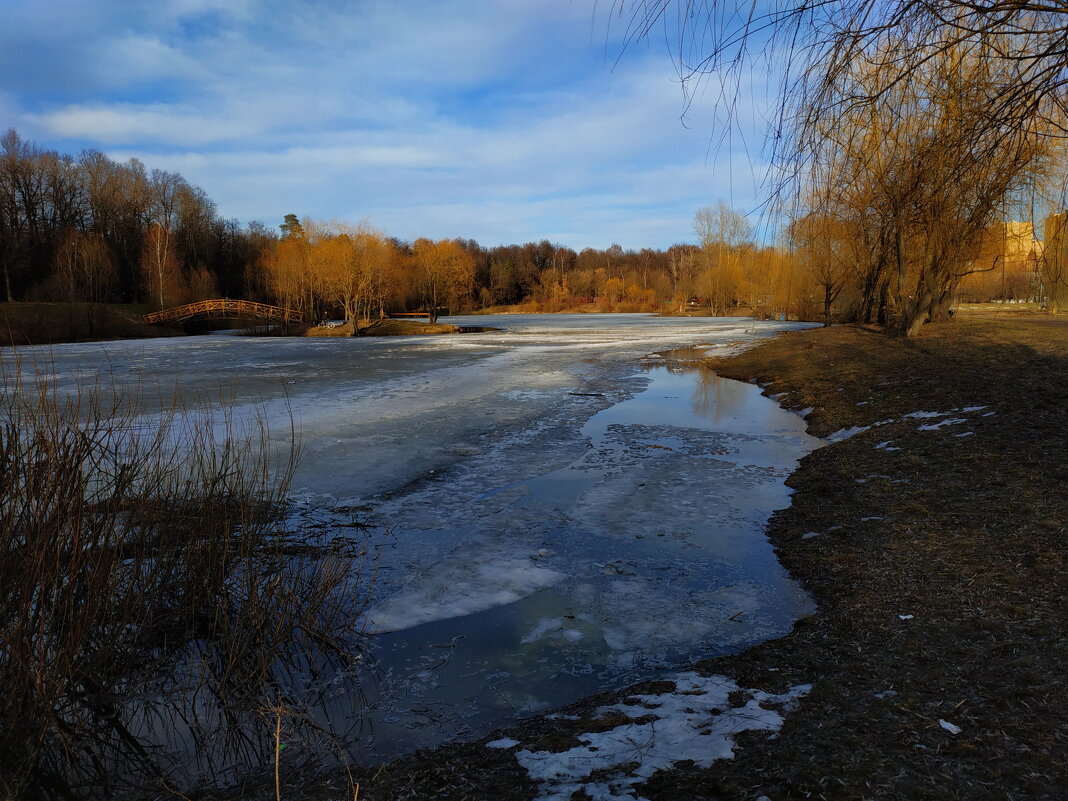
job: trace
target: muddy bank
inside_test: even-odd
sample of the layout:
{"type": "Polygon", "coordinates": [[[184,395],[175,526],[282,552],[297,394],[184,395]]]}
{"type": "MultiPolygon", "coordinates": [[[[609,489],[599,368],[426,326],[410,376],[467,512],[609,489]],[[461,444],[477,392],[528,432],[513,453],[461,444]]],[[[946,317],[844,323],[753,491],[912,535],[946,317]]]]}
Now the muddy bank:
{"type": "MultiPolygon", "coordinates": [[[[906,342],[852,327],[792,333],[710,366],[723,375],[760,382],[786,406],[808,411],[810,431],[836,441],[808,456],[789,482],[796,492],[792,506],[774,516],[768,532],[785,566],[816,598],[820,611],[800,622],[791,634],[736,655],[692,664],[696,676],[720,675],[737,687],[692,738],[709,736],[717,713],[745,707],[783,714],[781,729],[753,727],[730,736],[736,757],[705,763],[700,758],[643,767],[640,748],[627,763],[589,775],[577,783],[605,782],[617,798],[822,798],[1055,799],[1068,781],[1065,763],[1066,638],[1064,526],[1068,510],[1063,488],[1068,480],[1063,414],[1068,395],[1068,325],[1056,318],[1008,323],[959,320],[906,342]],[[808,687],[788,704],[772,700],[808,687]]],[[[596,697],[469,745],[452,745],[357,774],[361,798],[550,798],[555,785],[531,766],[529,754],[573,752],[594,735],[634,723],[617,706],[635,694],[693,693],[681,678],[596,697]]],[[[325,797],[324,784],[302,781],[295,797],[325,797]]]]}
{"type": "Polygon", "coordinates": [[[443,323],[435,323],[407,320],[384,319],[372,321],[358,321],[355,325],[351,323],[337,324],[290,326],[285,333],[291,336],[318,337],[387,336],[419,336],[486,332],[498,329],[484,326],[461,326],[443,323]]]}

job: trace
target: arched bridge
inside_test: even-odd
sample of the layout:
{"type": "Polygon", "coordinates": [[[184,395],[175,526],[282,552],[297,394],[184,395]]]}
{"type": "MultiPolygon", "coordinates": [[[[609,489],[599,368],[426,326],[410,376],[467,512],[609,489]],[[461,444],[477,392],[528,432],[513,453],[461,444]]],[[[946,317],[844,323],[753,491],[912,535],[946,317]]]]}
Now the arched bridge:
{"type": "Polygon", "coordinates": [[[230,299],[215,299],[196,302],[154,312],[144,315],[144,321],[149,324],[176,323],[196,318],[250,318],[273,322],[302,322],[302,315],[301,311],[251,301],[230,299]]]}

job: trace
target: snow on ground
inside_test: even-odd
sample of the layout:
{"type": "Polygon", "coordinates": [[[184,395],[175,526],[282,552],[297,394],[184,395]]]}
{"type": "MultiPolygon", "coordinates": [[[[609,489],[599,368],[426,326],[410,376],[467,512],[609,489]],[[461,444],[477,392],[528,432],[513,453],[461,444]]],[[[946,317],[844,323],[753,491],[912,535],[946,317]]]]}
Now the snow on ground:
{"type": "MultiPolygon", "coordinates": [[[[802,684],[780,695],[739,687],[732,679],[722,676],[706,677],[687,671],[666,678],[675,684],[674,692],[633,696],[625,703],[603,707],[594,712],[594,719],[623,714],[630,721],[605,731],[577,735],[580,744],[563,752],[515,750],[516,759],[539,785],[538,801],[566,801],[581,789],[594,801],[640,798],[637,787],[656,773],[682,761],[692,761],[696,766],[707,767],[717,760],[733,757],[734,737],[745,730],[775,732],[782,726],[784,713],[812,688],[802,684]],[[744,704],[731,697],[733,693],[743,693],[744,704]]],[[[487,745],[497,748],[510,748],[515,741],[499,740],[487,745]]]]}
{"type": "Polygon", "coordinates": [[[917,430],[924,431],[930,431],[937,430],[944,426],[957,425],[968,421],[966,418],[954,418],[950,417],[942,420],[936,423],[920,425],[917,430]]]}
{"type": "MultiPolygon", "coordinates": [[[[836,443],[874,428],[909,419],[922,420],[945,418],[936,423],[920,424],[917,429],[921,431],[931,431],[938,430],[944,426],[957,425],[968,421],[968,418],[952,417],[953,414],[972,413],[988,408],[985,404],[952,409],[945,411],[917,411],[905,414],[900,417],[879,421],[870,425],[850,427],[833,432],[824,439],[828,443],[836,443]]],[[[876,449],[888,451],[895,451],[901,449],[892,446],[892,440],[875,444],[876,449]]],[[[988,412],[981,416],[987,417],[996,413],[988,412]]]]}
{"type": "Polygon", "coordinates": [[[872,426],[856,426],[838,430],[832,433],[826,437],[826,441],[830,443],[834,443],[842,441],[860,433],[870,430],[872,426]]]}

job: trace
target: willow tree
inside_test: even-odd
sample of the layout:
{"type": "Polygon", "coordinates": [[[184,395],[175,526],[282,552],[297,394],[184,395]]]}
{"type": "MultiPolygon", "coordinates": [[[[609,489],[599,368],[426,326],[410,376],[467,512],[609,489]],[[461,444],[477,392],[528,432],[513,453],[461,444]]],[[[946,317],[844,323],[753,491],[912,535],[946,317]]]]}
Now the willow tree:
{"type": "MultiPolygon", "coordinates": [[[[802,202],[802,214],[815,197],[838,209],[844,204],[832,188],[852,178],[869,192],[853,216],[864,223],[857,234],[867,237],[874,257],[860,266],[864,309],[899,334],[914,335],[925,320],[943,315],[959,277],[970,269],[970,256],[987,226],[1024,206],[1027,194],[1039,182],[1057,180],[1068,121],[1068,5],[1062,2],[998,2],[978,4],[963,0],[878,2],[772,0],[770,6],[717,0],[618,0],[613,7],[626,20],[628,41],[650,35],[659,25],[668,28],[684,87],[714,78],[728,87],[760,58],[771,59],[781,77],[778,112],[770,134],[777,176],[770,190],[783,205],[802,202]]],[[[735,104],[734,93],[727,91],[728,108],[735,104]]]]}

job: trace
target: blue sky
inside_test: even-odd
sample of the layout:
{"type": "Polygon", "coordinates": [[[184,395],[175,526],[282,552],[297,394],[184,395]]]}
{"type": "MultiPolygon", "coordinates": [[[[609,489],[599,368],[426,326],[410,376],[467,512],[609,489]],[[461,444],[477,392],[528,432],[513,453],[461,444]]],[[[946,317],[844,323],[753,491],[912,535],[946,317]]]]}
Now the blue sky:
{"type": "Polygon", "coordinates": [[[687,109],[663,36],[620,53],[621,22],[610,18],[604,0],[456,0],[418,1],[132,0],[0,0],[0,127],[66,153],[96,147],[116,159],[138,158],[147,165],[180,172],[214,198],[223,216],[277,225],[287,212],[319,219],[368,220],[392,236],[472,237],[487,245],[547,239],[574,247],[659,247],[695,239],[691,222],[696,209],[723,199],[745,212],[755,207],[760,177],[761,109],[770,105],[759,80],[747,78],[736,123],[727,138],[715,114],[712,86],[687,109]]]}

